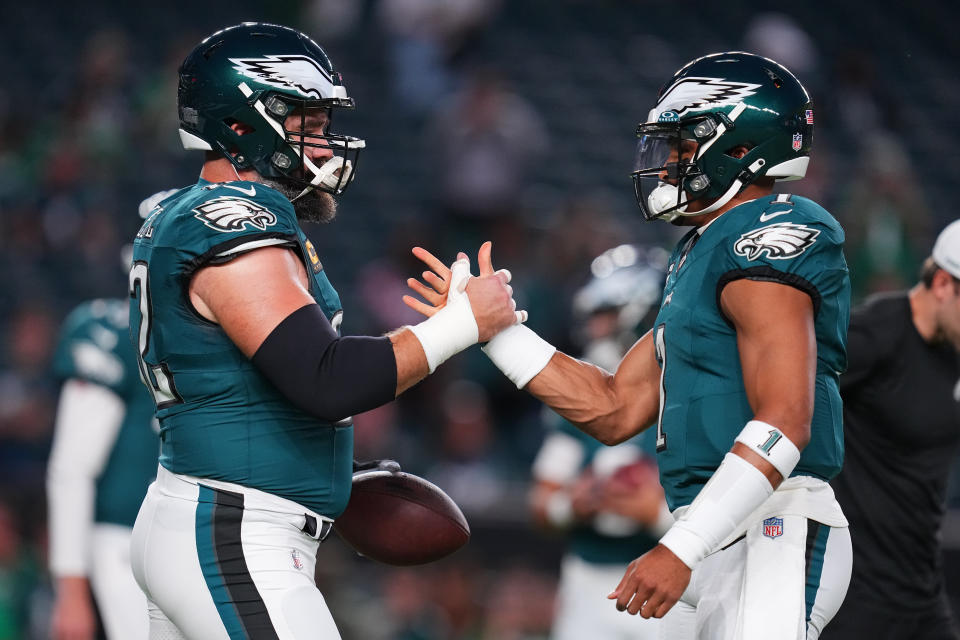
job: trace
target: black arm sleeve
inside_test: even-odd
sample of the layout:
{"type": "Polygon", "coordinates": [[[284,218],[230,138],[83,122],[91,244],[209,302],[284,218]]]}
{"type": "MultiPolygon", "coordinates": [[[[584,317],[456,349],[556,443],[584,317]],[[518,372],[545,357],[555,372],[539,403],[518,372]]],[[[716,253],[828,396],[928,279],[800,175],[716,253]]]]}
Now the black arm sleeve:
{"type": "Polygon", "coordinates": [[[318,304],[309,304],[290,314],[273,330],[253,356],[252,362],[295,406],[324,421],[334,422],[349,416],[375,408],[394,399],[397,385],[396,361],[391,341],[387,337],[337,336],[318,304]]]}

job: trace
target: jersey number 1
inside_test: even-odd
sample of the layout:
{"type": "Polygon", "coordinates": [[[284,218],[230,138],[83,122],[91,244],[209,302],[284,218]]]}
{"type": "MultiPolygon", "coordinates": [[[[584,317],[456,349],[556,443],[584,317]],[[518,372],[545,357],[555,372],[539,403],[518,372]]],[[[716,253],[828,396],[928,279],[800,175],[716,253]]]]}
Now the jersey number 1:
{"type": "Polygon", "coordinates": [[[138,338],[137,357],[141,378],[151,392],[158,410],[183,401],[176,389],[172,375],[165,363],[151,365],[145,361],[149,345],[151,325],[151,308],[148,278],[148,266],[146,262],[138,261],[132,265],[129,276],[129,291],[131,298],[137,299],[140,318],[138,326],[131,326],[131,330],[136,330],[138,338]]]}
{"type": "Polygon", "coordinates": [[[664,379],[667,362],[666,364],[665,342],[664,337],[665,325],[662,324],[656,327],[654,335],[656,355],[660,363],[661,371],[659,387],[659,407],[657,425],[656,452],[661,452],[667,448],[667,438],[663,428],[663,415],[666,394],[664,384],[664,379]]]}

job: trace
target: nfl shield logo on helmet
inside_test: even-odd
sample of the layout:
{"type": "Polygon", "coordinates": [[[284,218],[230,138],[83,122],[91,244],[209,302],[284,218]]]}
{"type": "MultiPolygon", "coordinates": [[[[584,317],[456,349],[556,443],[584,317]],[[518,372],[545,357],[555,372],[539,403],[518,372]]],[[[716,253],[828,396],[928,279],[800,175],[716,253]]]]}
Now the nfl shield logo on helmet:
{"type": "Polygon", "coordinates": [[[772,539],[783,535],[783,519],[779,517],[771,517],[763,521],[763,535],[772,539]]]}
{"type": "Polygon", "coordinates": [[[803,137],[801,133],[795,133],[792,137],[792,147],[794,151],[800,151],[802,147],[802,143],[803,137]]]}

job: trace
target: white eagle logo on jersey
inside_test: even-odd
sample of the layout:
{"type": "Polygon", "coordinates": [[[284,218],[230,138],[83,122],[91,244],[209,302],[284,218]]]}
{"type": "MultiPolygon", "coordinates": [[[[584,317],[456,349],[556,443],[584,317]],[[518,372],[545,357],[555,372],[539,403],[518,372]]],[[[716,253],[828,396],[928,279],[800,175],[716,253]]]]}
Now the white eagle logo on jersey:
{"type": "Polygon", "coordinates": [[[820,231],[803,225],[787,222],[782,222],[755,229],[742,235],[734,244],[734,252],[752,261],[758,259],[765,251],[769,259],[788,259],[798,256],[814,243],[820,231]]]}
{"type": "Polygon", "coordinates": [[[275,214],[257,203],[247,199],[228,196],[224,196],[207,201],[193,209],[196,218],[202,221],[206,226],[221,232],[230,232],[243,230],[247,224],[253,228],[264,230],[278,222],[275,214]]]}
{"type": "Polygon", "coordinates": [[[666,89],[647,121],[658,121],[660,116],[671,111],[670,120],[682,118],[686,112],[728,105],[736,105],[745,98],[755,95],[756,91],[761,85],[757,84],[729,81],[722,78],[696,77],[684,77],[666,89]]]}
{"type": "Polygon", "coordinates": [[[317,99],[329,98],[335,93],[333,81],[329,72],[320,66],[311,57],[300,55],[268,55],[262,58],[230,58],[235,70],[244,75],[260,83],[283,89],[292,89],[305,96],[317,99]]]}

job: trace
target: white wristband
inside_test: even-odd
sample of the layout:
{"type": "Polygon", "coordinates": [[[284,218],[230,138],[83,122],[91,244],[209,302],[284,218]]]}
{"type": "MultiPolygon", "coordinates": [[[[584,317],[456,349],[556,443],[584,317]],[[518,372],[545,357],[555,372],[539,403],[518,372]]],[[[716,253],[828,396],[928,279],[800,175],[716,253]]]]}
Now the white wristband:
{"type": "Polygon", "coordinates": [[[516,324],[505,329],[492,338],[482,349],[495,365],[520,389],[545,368],[556,351],[555,347],[544,340],[533,331],[524,325],[516,324]]]}
{"type": "Polygon", "coordinates": [[[745,426],[735,440],[747,446],[752,450],[762,456],[776,468],[784,480],[788,479],[799,461],[801,454],[798,448],[777,428],[767,423],[756,420],[751,420],[745,426]]]}
{"type": "Polygon", "coordinates": [[[723,461],[691,504],[660,541],[688,566],[691,570],[707,555],[715,550],[722,541],[735,531],[742,522],[773,493],[773,487],[761,471],[736,454],[727,453],[723,461]]]}
{"type": "Polygon", "coordinates": [[[431,317],[416,325],[409,327],[410,331],[417,337],[424,351],[428,364],[430,373],[434,372],[436,367],[453,355],[476,343],[479,338],[479,330],[465,289],[466,283],[470,277],[468,260],[457,260],[451,267],[452,275],[446,305],[431,317]]]}

